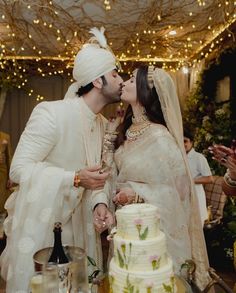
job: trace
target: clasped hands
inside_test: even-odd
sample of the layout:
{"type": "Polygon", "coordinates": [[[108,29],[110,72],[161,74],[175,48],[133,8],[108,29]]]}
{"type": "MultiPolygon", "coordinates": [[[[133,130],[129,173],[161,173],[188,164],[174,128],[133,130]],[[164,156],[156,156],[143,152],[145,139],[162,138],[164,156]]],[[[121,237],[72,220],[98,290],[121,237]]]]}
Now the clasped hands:
{"type": "Polygon", "coordinates": [[[113,199],[113,202],[117,205],[122,205],[122,206],[130,204],[134,202],[135,198],[135,194],[134,189],[126,187],[128,188],[124,188],[120,190],[119,190],[113,199]]]}
{"type": "Polygon", "coordinates": [[[114,218],[112,214],[109,210],[105,204],[101,203],[95,207],[93,214],[93,221],[95,228],[95,230],[99,233],[101,233],[109,228],[111,228],[114,222],[114,218]]]}
{"type": "Polygon", "coordinates": [[[236,142],[234,140],[232,147],[230,148],[223,145],[214,145],[210,147],[209,148],[210,153],[213,154],[213,159],[219,162],[219,163],[227,168],[228,168],[230,177],[235,180],[236,180],[236,145],[235,147],[236,142]]]}

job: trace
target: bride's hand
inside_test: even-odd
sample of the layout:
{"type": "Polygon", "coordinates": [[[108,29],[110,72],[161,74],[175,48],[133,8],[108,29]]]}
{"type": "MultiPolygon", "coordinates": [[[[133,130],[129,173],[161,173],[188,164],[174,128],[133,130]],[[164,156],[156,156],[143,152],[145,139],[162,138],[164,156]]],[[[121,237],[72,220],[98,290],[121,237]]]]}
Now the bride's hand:
{"type": "Polygon", "coordinates": [[[117,193],[113,199],[113,202],[117,205],[122,205],[122,206],[130,204],[134,202],[135,198],[135,193],[133,189],[129,188],[123,188],[117,193]]]}

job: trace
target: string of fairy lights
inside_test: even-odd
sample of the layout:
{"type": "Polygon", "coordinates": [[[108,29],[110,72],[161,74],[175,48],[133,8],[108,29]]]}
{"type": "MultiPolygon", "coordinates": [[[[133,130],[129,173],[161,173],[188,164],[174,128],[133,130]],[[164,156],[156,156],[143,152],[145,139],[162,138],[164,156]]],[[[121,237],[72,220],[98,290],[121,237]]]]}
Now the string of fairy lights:
{"type": "Polygon", "coordinates": [[[96,26],[106,25],[110,48],[114,51],[122,66],[122,73],[131,74],[135,66],[143,62],[160,66],[165,69],[172,71],[183,70],[186,74],[189,68],[193,67],[204,58],[208,58],[215,52],[221,48],[225,42],[235,42],[235,35],[232,29],[236,21],[236,1],[222,0],[213,1],[207,0],[190,0],[187,8],[184,0],[178,2],[180,6],[174,7],[171,0],[165,2],[165,6],[160,6],[163,1],[157,1],[150,7],[141,7],[139,1],[118,1],[118,4],[111,0],[101,0],[93,1],[87,0],[73,1],[73,9],[63,7],[56,1],[40,0],[36,1],[30,0],[14,1],[0,0],[0,28],[2,33],[0,37],[0,73],[3,86],[12,85],[27,91],[28,95],[33,97],[38,101],[44,100],[44,96],[36,92],[29,84],[29,76],[36,75],[46,78],[52,76],[60,75],[73,81],[72,74],[73,59],[81,46],[88,38],[88,28],[94,26],[94,21],[86,10],[88,3],[92,6],[96,1],[96,6],[103,17],[107,16],[108,21],[105,25],[96,14],[96,26]],[[129,28],[126,24],[129,18],[129,14],[121,12],[129,11],[133,4],[138,8],[132,12],[139,16],[133,26],[129,28]],[[116,27],[109,19],[114,19],[114,24],[117,17],[121,18],[125,25],[116,27]],[[80,15],[84,23],[79,23],[75,15],[80,15]]]}

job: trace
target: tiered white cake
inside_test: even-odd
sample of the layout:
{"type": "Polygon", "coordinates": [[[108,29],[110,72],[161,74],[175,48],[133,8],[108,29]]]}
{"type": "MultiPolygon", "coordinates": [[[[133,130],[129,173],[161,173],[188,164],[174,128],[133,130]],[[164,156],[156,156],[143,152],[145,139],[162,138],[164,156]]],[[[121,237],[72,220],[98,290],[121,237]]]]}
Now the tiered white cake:
{"type": "Polygon", "coordinates": [[[158,293],[175,292],[175,288],[174,281],[172,263],[171,259],[167,256],[165,236],[159,229],[159,215],[155,206],[148,204],[133,204],[125,206],[121,209],[116,211],[117,227],[117,233],[114,237],[114,256],[111,261],[109,275],[111,288],[113,293],[129,292],[140,293],[158,293]]]}

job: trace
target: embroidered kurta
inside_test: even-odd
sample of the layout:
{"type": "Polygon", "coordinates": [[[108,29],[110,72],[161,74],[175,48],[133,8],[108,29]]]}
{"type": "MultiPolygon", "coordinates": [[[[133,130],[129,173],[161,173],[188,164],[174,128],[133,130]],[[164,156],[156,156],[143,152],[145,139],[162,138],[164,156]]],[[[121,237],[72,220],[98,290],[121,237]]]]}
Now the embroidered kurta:
{"type": "Polygon", "coordinates": [[[126,143],[118,149],[115,155],[115,159],[118,170],[117,187],[120,188],[129,186],[148,203],[153,204],[158,207],[160,215],[160,226],[167,238],[167,245],[168,251],[174,261],[175,271],[178,274],[181,265],[187,259],[191,259],[191,254],[190,239],[188,231],[189,208],[189,191],[187,178],[181,154],[174,140],[166,128],[160,125],[152,124],[150,128],[141,136],[135,141],[126,143]]]}
{"type": "Polygon", "coordinates": [[[13,158],[10,175],[12,180],[19,184],[19,189],[12,194],[5,205],[9,214],[5,224],[6,233],[8,238],[7,246],[1,257],[1,274],[7,282],[7,293],[27,292],[29,280],[33,272],[33,254],[39,249],[53,245],[53,225],[55,221],[63,222],[62,240],[63,244],[78,246],[86,249],[87,254],[97,260],[98,265],[102,265],[100,238],[95,232],[92,214],[94,206],[101,201],[108,205],[108,197],[104,190],[91,191],[73,187],[74,171],[100,163],[102,142],[106,120],[101,114],[96,115],[88,108],[82,97],[77,99],[41,103],[34,109],[20,140],[13,158]]]}

